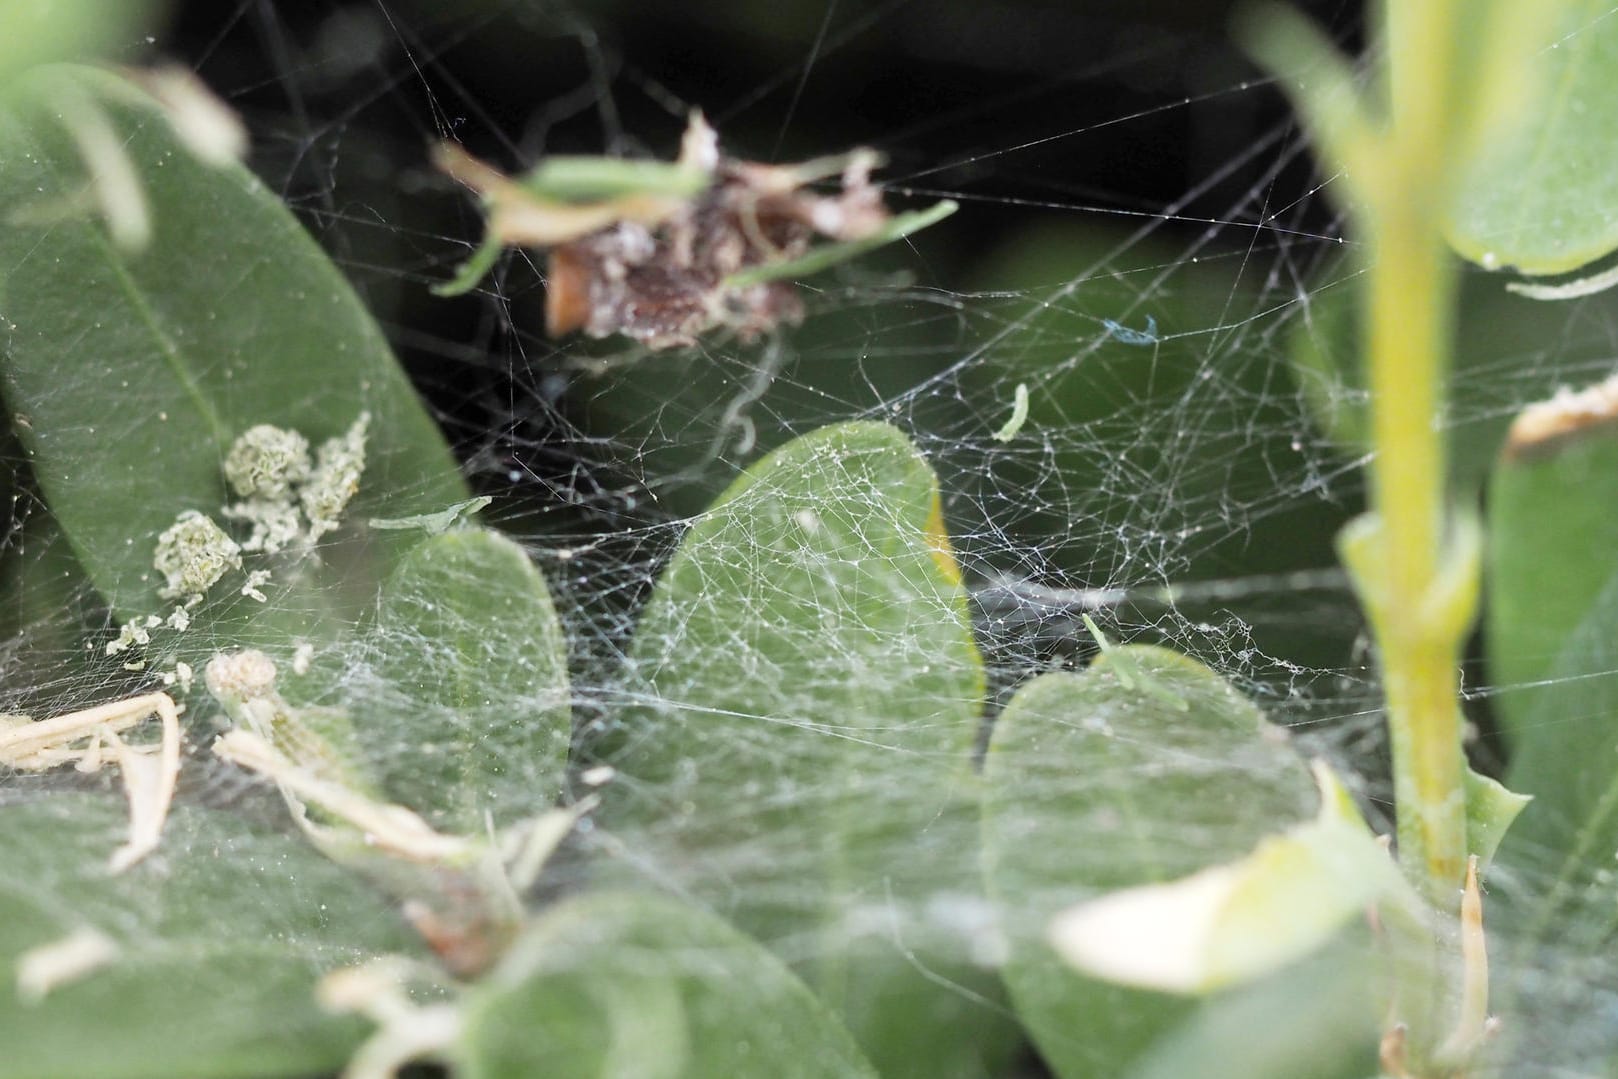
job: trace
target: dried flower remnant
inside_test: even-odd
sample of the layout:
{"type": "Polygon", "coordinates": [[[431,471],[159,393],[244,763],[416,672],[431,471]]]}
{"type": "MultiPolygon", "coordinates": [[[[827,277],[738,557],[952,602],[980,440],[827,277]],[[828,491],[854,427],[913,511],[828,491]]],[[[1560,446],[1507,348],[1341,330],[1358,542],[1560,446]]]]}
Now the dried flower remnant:
{"type": "Polygon", "coordinates": [[[181,513],[173,525],[159,536],[153,566],[165,576],[166,584],[159,594],[164,598],[202,596],[229,570],[242,568],[241,548],[209,517],[192,509],[181,513]]]}
{"type": "Polygon", "coordinates": [[[183,145],[199,160],[212,167],[224,167],[245,158],[249,143],[248,133],[239,116],[214,94],[190,69],[178,64],[164,64],[149,69],[125,68],[123,74],[146,91],[162,107],[172,129],[183,145]]]}
{"type": "Polygon", "coordinates": [[[119,957],[121,950],[114,940],[93,927],[83,926],[61,938],[34,948],[19,956],[15,965],[15,980],[18,998],[28,1004],[38,1004],[52,991],[80,980],[113,962],[119,957]]]}
{"type": "Polygon", "coordinates": [[[365,441],[370,418],[369,413],[362,413],[343,435],[329,439],[320,446],[314,467],[299,492],[300,503],[309,523],[306,538],[311,544],[324,534],[337,528],[341,516],[358,490],[359,480],[365,466],[365,441]]]}
{"type": "Polygon", "coordinates": [[[26,716],[0,715],[0,765],[31,771],[45,771],[72,762],[80,772],[95,772],[102,766],[108,748],[121,773],[130,811],[129,835],[124,845],[115,851],[110,862],[111,872],[122,872],[157,847],[172,798],[180,766],[181,736],[178,707],[166,693],[150,693],[39,721],[26,716]],[[163,729],[158,746],[129,746],[119,735],[155,716],[163,729]]]}
{"type": "MultiPolygon", "coordinates": [[[[222,467],[228,484],[239,500],[223,508],[224,517],[249,523],[252,531],[241,546],[243,551],[275,554],[295,544],[311,545],[327,532],[334,530],[357,489],[365,464],[365,441],[370,415],[363,412],[346,432],[323,443],[312,463],[308,441],[301,433],[267,424],[256,425],[236,438],[222,467]]],[[[243,594],[258,599],[256,589],[267,577],[251,581],[243,594]]]]}
{"type": "Polygon", "coordinates": [[[727,328],[745,341],[802,317],[802,304],[789,278],[811,274],[934,223],[955,209],[952,201],[894,218],[869,176],[881,159],[868,149],[783,167],[722,157],[715,134],[698,112],[692,114],[677,161],[671,164],[588,157],[552,157],[521,179],[513,179],[446,143],[436,155],[439,167],[483,197],[489,216],[487,238],[456,279],[437,291],[445,295],[468,291],[487,273],[504,245],[549,248],[546,319],[552,337],[579,330],[594,338],[622,334],[655,349],[690,345],[710,329],[727,328]],[[806,186],[834,176],[841,177],[841,193],[822,196],[806,186]]]}
{"type": "Polygon", "coordinates": [[[105,648],[105,654],[110,657],[136,647],[143,647],[150,643],[150,630],[162,624],[160,620],[153,616],[146,616],[128,620],[120,626],[119,635],[114,641],[108,643],[105,648]]]}
{"type": "Polygon", "coordinates": [[[370,1019],[378,1028],[358,1049],[344,1074],[351,1079],[378,1079],[400,1075],[412,1063],[446,1057],[464,1029],[461,1009],[454,1003],[416,1004],[409,990],[409,982],[420,980],[426,986],[437,987],[436,972],[417,963],[395,955],[331,972],[316,987],[317,1000],[326,1011],[336,1014],[357,1013],[370,1019]]]}
{"type": "Polygon", "coordinates": [[[293,489],[309,475],[311,468],[308,440],[298,432],[263,423],[249,429],[236,439],[227,455],[224,465],[224,475],[232,490],[241,498],[285,501],[293,489]]]}

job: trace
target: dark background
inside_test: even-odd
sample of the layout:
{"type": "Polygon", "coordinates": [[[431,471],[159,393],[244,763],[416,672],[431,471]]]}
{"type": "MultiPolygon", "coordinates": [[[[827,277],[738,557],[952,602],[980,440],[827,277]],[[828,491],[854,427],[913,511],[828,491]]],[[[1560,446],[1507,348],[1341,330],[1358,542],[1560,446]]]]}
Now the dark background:
{"type": "MultiPolygon", "coordinates": [[[[429,144],[446,136],[513,170],[548,152],[673,154],[687,107],[703,107],[736,157],[789,161],[865,144],[882,150],[892,163],[883,176],[896,193],[956,197],[964,207],[927,249],[926,283],[953,289],[1008,235],[1059,212],[1136,225],[1171,206],[1181,219],[1166,231],[1195,235],[1197,219],[1219,221],[1259,182],[1276,185],[1271,204],[1298,203],[1303,225],[1331,232],[1330,207],[1305,199],[1313,180],[1305,159],[1272,179],[1273,154],[1241,160],[1249,147],[1285,122],[1286,108],[1274,88],[1249,88],[1260,76],[1227,40],[1233,2],[1192,0],[830,2],[803,0],[556,4],[535,0],[173,0],[155,48],[190,67],[244,116],[255,138],[251,164],[298,212],[366,295],[410,368],[452,424],[466,425],[459,440],[468,456],[481,449],[467,368],[537,386],[549,349],[537,336],[538,277],[517,265],[502,283],[503,303],[435,300],[425,287],[446,275],[481,229],[475,206],[425,164],[429,144]]],[[[1350,45],[1358,4],[1323,0],[1306,5],[1350,45]]]]}

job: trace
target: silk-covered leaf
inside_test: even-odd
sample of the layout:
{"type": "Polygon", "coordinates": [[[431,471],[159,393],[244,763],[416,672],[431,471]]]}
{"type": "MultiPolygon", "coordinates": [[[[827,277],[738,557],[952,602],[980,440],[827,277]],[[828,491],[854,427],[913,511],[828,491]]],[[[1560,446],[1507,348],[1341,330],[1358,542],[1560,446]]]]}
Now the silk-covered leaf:
{"type": "Polygon", "coordinates": [[[461,1079],[526,1079],[531,1076],[634,1076],[640,1079],[709,1079],[722,1076],[768,1076],[777,1079],[875,1079],[876,1073],[835,1018],[774,955],[709,912],[673,900],[647,895],[601,893],[577,897],[539,916],[494,971],[473,989],[465,1003],[463,1032],[452,1056],[461,1079]]]}
{"type": "Polygon", "coordinates": [[[0,1077],[217,1079],[305,1075],[338,1069],[365,1033],[364,1024],[324,1013],[314,1001],[314,984],[328,970],[412,947],[410,934],[388,903],[298,838],[260,831],[225,813],[179,806],[170,816],[159,850],[125,873],[109,875],[105,854],[125,826],[122,799],[62,792],[0,809],[0,952],[6,977],[0,988],[0,1077]]]}
{"type": "Polygon", "coordinates": [[[1418,920],[1424,911],[1384,845],[1371,833],[1338,780],[1322,762],[1315,765],[1323,803],[1315,819],[1262,839],[1251,853],[1171,881],[1138,885],[1107,893],[1059,913],[1049,927],[1048,939],[1064,959],[1084,973],[1120,984],[1197,996],[1253,982],[1320,951],[1370,907],[1386,904],[1418,920]]]}
{"type": "MultiPolygon", "coordinates": [[[[349,514],[352,520],[438,510],[467,496],[446,446],[353,290],[272,192],[239,165],[205,164],[188,152],[161,110],[126,81],[96,70],[50,67],[27,73],[0,106],[0,200],[14,216],[0,235],[0,314],[7,329],[0,348],[5,399],[46,502],[97,588],[120,618],[166,614],[165,579],[152,565],[159,536],[186,510],[218,517],[228,497],[221,466],[236,436],[261,423],[292,428],[315,444],[350,430],[362,413],[369,414],[363,474],[349,514]],[[94,213],[82,196],[91,186],[111,183],[144,216],[151,236],[138,250],[114,241],[106,212],[94,213]],[[112,165],[82,151],[84,117],[112,134],[112,165]]],[[[257,635],[262,643],[313,632],[323,609],[345,611],[369,604],[388,557],[413,545],[415,536],[390,531],[315,564],[261,563],[275,574],[270,610],[239,594],[244,575],[228,573],[216,588],[217,602],[199,612],[194,660],[206,656],[208,629],[234,624],[231,643],[244,643],[240,622],[280,623],[257,635]]]]}
{"type": "Polygon", "coordinates": [[[472,834],[483,830],[486,812],[502,825],[547,809],[560,794],[571,730],[565,639],[544,578],[518,544],[486,528],[461,528],[419,542],[383,585],[371,652],[377,661],[371,677],[347,671],[342,694],[352,702],[356,726],[369,741],[389,748],[376,763],[392,796],[454,830],[472,834]]]}
{"type": "Polygon", "coordinates": [[[1488,481],[1488,513],[1486,637],[1489,681],[1501,688],[1493,703],[1508,735],[1516,739],[1530,722],[1537,722],[1545,703],[1568,692],[1568,687],[1545,683],[1565,647],[1582,622],[1595,611],[1607,583],[1618,569],[1618,389],[1606,383],[1577,394],[1566,394],[1524,410],[1488,481]]]}
{"type": "Polygon", "coordinates": [[[884,1075],[980,1076],[1008,1039],[1005,1019],[944,979],[993,994],[991,976],[973,968],[975,892],[972,751],[983,705],[984,673],[967,618],[965,593],[940,520],[936,476],[902,434],[886,425],[853,422],[805,435],[758,462],[695,523],[656,586],[631,648],[630,696],[613,733],[617,778],[602,813],[628,863],[655,880],[696,894],[788,957],[807,983],[843,1017],[884,1075]]]}
{"type": "Polygon", "coordinates": [[[984,865],[989,890],[1008,938],[1009,956],[1003,972],[1018,1013],[1051,1066],[1063,1079],[1126,1074],[1129,1067],[1198,1007],[1191,998],[1118,985],[1079,974],[1055,952],[1045,933],[1058,913],[1117,889],[1169,882],[1248,854],[1264,836],[1310,815],[1317,803],[1304,764],[1252,704],[1211,671],[1192,660],[1153,646],[1117,647],[1081,674],[1045,674],[1019,690],[997,721],[985,766],[984,865]],[[1118,656],[1128,657],[1129,678],[1119,676],[1118,656]]]}
{"type": "Polygon", "coordinates": [[[1269,978],[1206,1001],[1190,1019],[1154,1045],[1128,1075],[1129,1079],[1278,1079],[1370,1079],[1378,1074],[1379,1013],[1374,955],[1365,939],[1352,939],[1269,978]]]}

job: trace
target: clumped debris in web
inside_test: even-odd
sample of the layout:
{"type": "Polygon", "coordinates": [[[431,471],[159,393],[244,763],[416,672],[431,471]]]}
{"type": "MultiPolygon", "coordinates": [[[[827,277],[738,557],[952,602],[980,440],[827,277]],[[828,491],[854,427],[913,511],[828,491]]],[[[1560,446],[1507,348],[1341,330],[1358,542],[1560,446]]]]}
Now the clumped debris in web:
{"type": "Polygon", "coordinates": [[[597,339],[620,333],[654,349],[691,345],[709,330],[728,329],[745,342],[802,317],[803,305],[790,279],[808,275],[924,228],[952,212],[956,204],[946,201],[916,212],[893,216],[869,176],[882,159],[869,148],[792,165],[771,165],[721,155],[714,130],[694,111],[675,163],[591,157],[552,157],[516,180],[447,143],[437,151],[438,166],[484,198],[489,218],[485,242],[454,280],[438,290],[445,295],[467,291],[487,274],[503,246],[514,245],[548,248],[546,319],[552,337],[579,331],[597,339]],[[841,192],[821,195],[808,185],[839,176],[841,192]]]}
{"type": "MultiPolygon", "coordinates": [[[[165,581],[158,595],[177,604],[166,617],[150,613],[127,619],[103,651],[109,657],[130,654],[125,670],[144,671],[149,664],[143,653],[155,648],[154,633],[167,630],[179,635],[190,629],[192,612],[228,574],[244,570],[243,552],[272,554],[295,541],[310,550],[321,535],[337,527],[363,473],[368,414],[362,413],[346,433],[326,441],[311,465],[307,440],[299,433],[259,424],[240,436],[225,459],[225,479],[240,501],[223,508],[224,519],[250,521],[253,531],[247,543],[238,543],[209,514],[184,509],[156,540],[152,565],[165,581]]],[[[72,763],[80,772],[97,772],[108,760],[118,766],[130,807],[129,836],[110,861],[114,873],[130,867],[157,847],[172,799],[180,765],[180,706],[165,692],[150,692],[38,721],[27,715],[0,715],[0,765],[38,772],[72,763]],[[151,718],[161,721],[161,738],[157,744],[129,744],[122,735],[151,718]]],[[[169,653],[156,677],[163,687],[188,693],[194,678],[193,667],[169,653]]],[[[271,572],[260,566],[247,571],[238,593],[264,603],[271,572]]]]}
{"type": "Polygon", "coordinates": [[[365,464],[365,442],[370,416],[363,412],[344,434],[324,441],[311,461],[308,439],[298,432],[265,424],[253,426],[236,439],[225,460],[225,477],[238,500],[223,509],[225,518],[249,523],[252,534],[241,544],[243,550],[275,554],[297,543],[311,545],[336,527],[358,488],[365,464]]]}

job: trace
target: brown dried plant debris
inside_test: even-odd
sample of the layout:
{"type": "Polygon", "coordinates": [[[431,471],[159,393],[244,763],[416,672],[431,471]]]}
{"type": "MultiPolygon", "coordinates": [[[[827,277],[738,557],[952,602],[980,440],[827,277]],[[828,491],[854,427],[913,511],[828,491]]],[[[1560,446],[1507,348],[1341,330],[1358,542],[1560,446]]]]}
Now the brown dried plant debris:
{"type": "Polygon", "coordinates": [[[489,271],[503,246],[514,245],[547,249],[547,331],[555,338],[578,330],[596,339],[622,333],[653,350],[692,345],[710,330],[728,330],[745,342],[802,317],[803,305],[789,278],[810,274],[933,223],[956,208],[945,201],[925,210],[893,217],[869,176],[881,158],[868,148],[792,165],[770,165],[722,156],[715,133],[699,113],[692,113],[677,161],[669,163],[588,157],[550,157],[524,177],[513,179],[448,143],[438,148],[438,167],[482,196],[489,216],[485,243],[441,294],[467,292],[489,271]],[[807,185],[838,176],[842,185],[836,194],[819,194],[807,185]]]}

